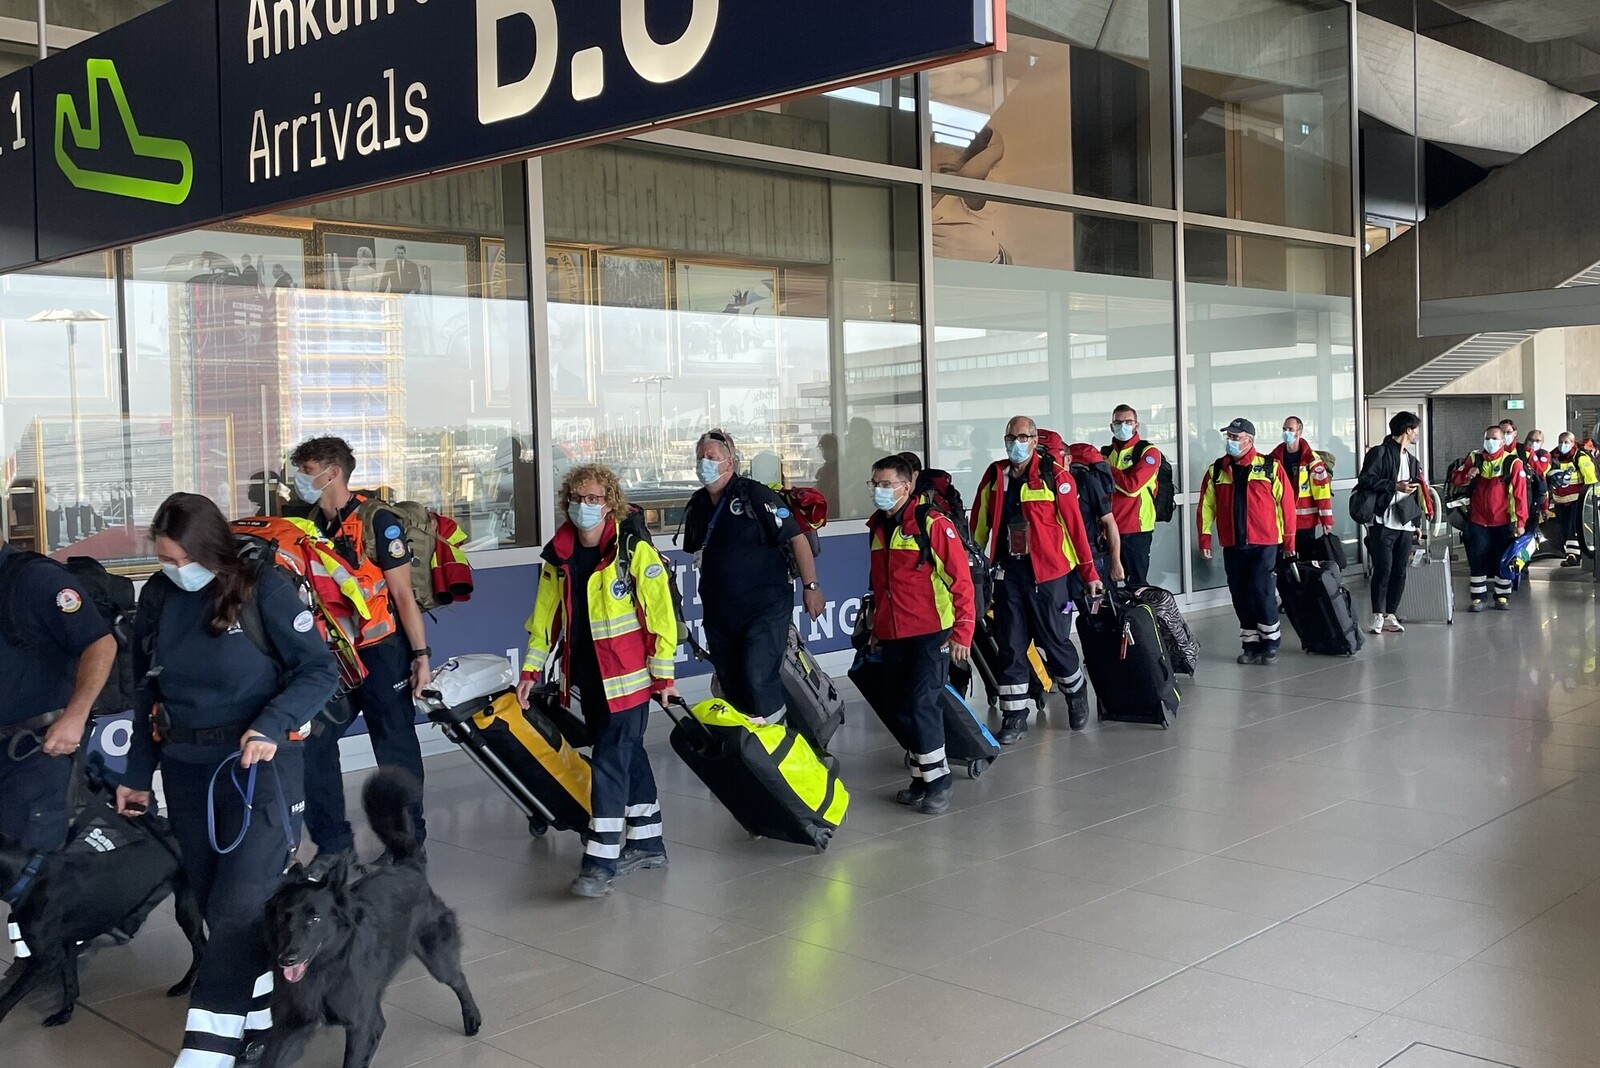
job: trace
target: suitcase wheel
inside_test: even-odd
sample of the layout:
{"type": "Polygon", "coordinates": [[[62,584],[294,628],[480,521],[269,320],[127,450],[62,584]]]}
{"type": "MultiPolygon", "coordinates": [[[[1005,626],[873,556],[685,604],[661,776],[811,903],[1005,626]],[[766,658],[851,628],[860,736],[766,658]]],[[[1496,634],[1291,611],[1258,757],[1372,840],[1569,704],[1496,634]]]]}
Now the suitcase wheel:
{"type": "Polygon", "coordinates": [[[967,774],[970,779],[977,780],[990,765],[993,761],[986,759],[972,761],[967,767],[967,774]]]}
{"type": "Polygon", "coordinates": [[[529,834],[533,837],[538,838],[543,837],[548,830],[548,824],[541,818],[537,816],[529,816],[527,821],[529,834]]]}
{"type": "Polygon", "coordinates": [[[814,841],[814,849],[817,854],[825,853],[831,842],[832,830],[823,829],[815,832],[814,841]]]}
{"type": "Polygon", "coordinates": [[[1162,720],[1161,727],[1164,731],[1170,729],[1174,721],[1174,715],[1167,703],[1162,702],[1161,707],[1162,720]]]}

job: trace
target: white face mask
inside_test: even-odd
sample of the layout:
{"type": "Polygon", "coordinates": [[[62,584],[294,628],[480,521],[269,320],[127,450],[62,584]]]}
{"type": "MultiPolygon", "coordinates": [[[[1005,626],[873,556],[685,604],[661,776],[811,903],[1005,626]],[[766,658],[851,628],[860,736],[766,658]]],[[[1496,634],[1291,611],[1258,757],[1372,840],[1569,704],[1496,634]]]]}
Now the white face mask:
{"type": "Polygon", "coordinates": [[[320,477],[297,471],[294,475],[294,480],[296,495],[306,504],[314,505],[318,503],[323,492],[328,487],[326,482],[320,489],[316,485],[316,479],[320,477]]]}
{"type": "Polygon", "coordinates": [[[181,566],[162,562],[161,569],[170,581],[186,592],[197,592],[207,586],[215,577],[215,573],[196,562],[192,561],[181,566]]]}

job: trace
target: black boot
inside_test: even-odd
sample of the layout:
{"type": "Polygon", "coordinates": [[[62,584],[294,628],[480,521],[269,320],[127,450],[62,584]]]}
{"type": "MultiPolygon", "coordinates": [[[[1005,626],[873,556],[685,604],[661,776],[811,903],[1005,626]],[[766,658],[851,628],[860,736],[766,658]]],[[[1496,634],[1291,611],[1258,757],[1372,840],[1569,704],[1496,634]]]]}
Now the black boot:
{"type": "Polygon", "coordinates": [[[912,781],[909,787],[899,790],[895,796],[895,801],[899,804],[909,806],[917,806],[921,805],[926,794],[926,783],[922,780],[918,779],[912,781]]]}
{"type": "Polygon", "coordinates": [[[997,737],[998,743],[1003,746],[1013,745],[1020,741],[1027,730],[1027,713],[1016,713],[1006,715],[1003,719],[1001,730],[997,737]]]}
{"type": "Polygon", "coordinates": [[[1085,728],[1089,720],[1090,710],[1087,694],[1087,687],[1081,685],[1078,690],[1068,693],[1067,698],[1069,726],[1072,731],[1080,731],[1085,728]]]}

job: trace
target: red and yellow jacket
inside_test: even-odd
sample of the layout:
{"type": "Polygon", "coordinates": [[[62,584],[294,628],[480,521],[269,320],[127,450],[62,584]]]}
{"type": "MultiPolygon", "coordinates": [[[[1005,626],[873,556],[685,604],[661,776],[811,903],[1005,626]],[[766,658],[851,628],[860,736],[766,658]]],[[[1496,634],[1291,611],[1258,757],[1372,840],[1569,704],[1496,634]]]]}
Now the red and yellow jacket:
{"type": "Polygon", "coordinates": [[[1564,455],[1557,452],[1551,453],[1550,474],[1570,473],[1570,480],[1566,486],[1556,486],[1553,479],[1551,483],[1551,498],[1553,503],[1559,505],[1570,505],[1580,500],[1586,488],[1600,483],[1600,475],[1591,456],[1574,448],[1572,453],[1564,455]]]}
{"type": "Polygon", "coordinates": [[[1284,552],[1293,552],[1295,544],[1294,500],[1283,466],[1252,449],[1236,459],[1225,457],[1208,467],[1202,482],[1198,516],[1200,548],[1208,551],[1212,546],[1211,528],[1215,525],[1217,538],[1224,547],[1265,546],[1281,545],[1284,552]],[[1236,493],[1236,475],[1245,471],[1246,486],[1243,496],[1236,493]]]}
{"type": "Polygon", "coordinates": [[[588,599],[590,634],[574,636],[570,631],[571,597],[568,563],[577,539],[577,528],[567,521],[545,547],[535,606],[526,624],[529,640],[522,667],[523,678],[537,678],[545,671],[556,637],[562,638],[563,700],[570,700],[570,658],[573,641],[593,642],[610,712],[615,713],[634,708],[674,681],[678,627],[671,599],[669,567],[651,545],[641,540],[633,547],[628,576],[623,575],[617,561],[617,530],[614,518],[607,518],[602,535],[602,557],[582,594],[588,599]]]}
{"type": "Polygon", "coordinates": [[[1113,515],[1120,533],[1127,534],[1154,531],[1156,524],[1155,501],[1161,455],[1158,449],[1137,436],[1125,443],[1113,441],[1104,452],[1116,490],[1112,500],[1113,515]]]}
{"type": "Polygon", "coordinates": [[[1479,451],[1473,451],[1451,477],[1452,484],[1459,486],[1472,485],[1469,522],[1486,527],[1511,526],[1520,534],[1529,508],[1527,475],[1522,461],[1510,449],[1503,449],[1494,458],[1487,458],[1479,451]]]}
{"type": "MultiPolygon", "coordinates": [[[[1297,451],[1294,460],[1295,469],[1292,488],[1295,496],[1296,529],[1300,532],[1310,532],[1319,527],[1331,532],[1335,525],[1331,485],[1332,475],[1327,466],[1302,437],[1297,443],[1297,451]]],[[[1287,476],[1289,468],[1288,446],[1280,443],[1271,453],[1271,457],[1284,468],[1287,476]]]]}
{"type": "Polygon", "coordinates": [[[331,540],[349,539],[358,564],[348,569],[357,584],[368,611],[362,618],[357,644],[361,647],[373,645],[397,633],[399,628],[392,604],[387,577],[368,552],[367,524],[359,505],[368,499],[360,493],[352,495],[358,506],[346,515],[331,540]]]}
{"type": "MultiPolygon", "coordinates": [[[[1031,562],[1035,581],[1043,584],[1076,570],[1084,582],[1099,581],[1071,472],[1051,466],[1051,479],[1044,480],[1042,454],[1036,449],[1028,464],[1025,482],[1021,489],[1021,511],[1030,528],[1031,562]]],[[[1010,460],[999,460],[986,471],[975,494],[970,527],[974,539],[992,561],[998,558],[1001,518],[1012,467],[1010,460]]]]}
{"type": "Polygon", "coordinates": [[[881,641],[909,638],[951,630],[951,640],[958,645],[971,646],[976,618],[974,589],[967,554],[952,521],[936,509],[927,510],[926,531],[918,531],[916,499],[912,497],[896,519],[876,513],[866,522],[870,535],[869,579],[875,605],[872,635],[881,641]],[[930,561],[925,561],[920,536],[926,535],[930,561]]]}

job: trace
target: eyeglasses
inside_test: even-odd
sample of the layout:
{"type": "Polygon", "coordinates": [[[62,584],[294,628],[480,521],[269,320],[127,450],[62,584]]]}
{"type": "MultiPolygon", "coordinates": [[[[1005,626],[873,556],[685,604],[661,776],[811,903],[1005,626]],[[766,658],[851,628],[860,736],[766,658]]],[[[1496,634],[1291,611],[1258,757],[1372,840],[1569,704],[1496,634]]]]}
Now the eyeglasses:
{"type": "Polygon", "coordinates": [[[1031,434],[1006,434],[1003,441],[1008,445],[1017,442],[1021,442],[1026,443],[1034,440],[1037,435],[1031,434]]]}
{"type": "Polygon", "coordinates": [[[572,504],[580,503],[586,505],[596,506],[604,504],[606,499],[604,495],[569,495],[569,503],[572,504]]]}
{"type": "Polygon", "coordinates": [[[873,489],[893,490],[908,483],[900,480],[879,481],[873,480],[869,480],[868,485],[873,489]]]}

